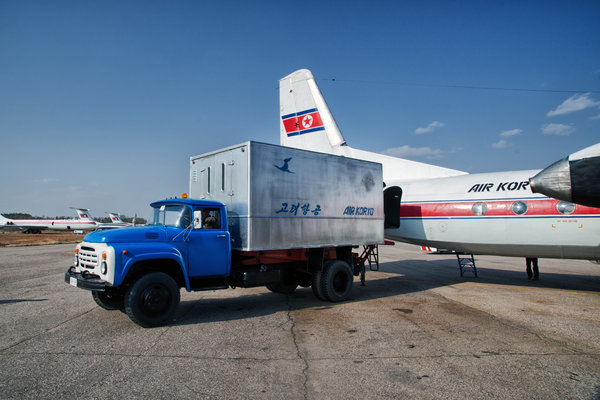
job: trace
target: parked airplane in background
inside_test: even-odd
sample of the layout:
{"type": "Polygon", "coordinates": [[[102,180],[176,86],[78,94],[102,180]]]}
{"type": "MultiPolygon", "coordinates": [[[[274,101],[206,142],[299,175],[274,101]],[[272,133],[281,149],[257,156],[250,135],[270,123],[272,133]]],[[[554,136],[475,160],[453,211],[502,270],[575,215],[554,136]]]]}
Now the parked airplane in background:
{"type": "Polygon", "coordinates": [[[118,213],[114,213],[108,212],[109,216],[110,216],[111,222],[109,223],[98,223],[98,229],[111,229],[134,226],[134,224],[123,221],[120,217],[118,213]]]}
{"type": "Polygon", "coordinates": [[[386,238],[421,245],[478,254],[529,257],[600,259],[600,209],[553,199],[531,192],[529,179],[541,171],[535,170],[472,174],[460,171],[354,149],[347,145],[310,71],[300,70],[280,79],[280,141],[281,145],[378,162],[383,164],[385,224],[386,238]]]}
{"type": "Polygon", "coordinates": [[[117,224],[127,226],[132,225],[123,221],[118,213],[114,213],[108,212],[108,213],[110,217],[112,225],[113,224],[117,224]]]}
{"type": "Polygon", "coordinates": [[[51,230],[96,230],[99,224],[90,217],[88,209],[70,207],[77,211],[78,219],[56,219],[52,220],[48,219],[9,219],[1,215],[0,216],[0,227],[18,227],[25,233],[41,233],[42,230],[50,229],[51,230]]]}

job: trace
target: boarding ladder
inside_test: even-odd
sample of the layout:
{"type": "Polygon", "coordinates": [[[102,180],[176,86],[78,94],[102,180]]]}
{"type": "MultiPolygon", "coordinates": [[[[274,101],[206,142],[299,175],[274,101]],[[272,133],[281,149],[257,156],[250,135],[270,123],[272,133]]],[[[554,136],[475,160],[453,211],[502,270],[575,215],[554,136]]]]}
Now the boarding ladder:
{"type": "Polygon", "coordinates": [[[472,253],[465,253],[455,252],[456,255],[460,272],[460,276],[463,277],[463,272],[469,272],[473,273],[476,278],[477,276],[477,272],[474,258],[472,253]],[[463,256],[461,259],[461,255],[463,256]]]}
{"type": "MultiPolygon", "coordinates": [[[[379,260],[378,245],[364,245],[362,254],[358,257],[358,253],[353,253],[355,257],[355,265],[360,266],[361,282],[361,286],[365,286],[366,263],[368,262],[370,271],[379,271],[379,260]]],[[[394,245],[394,242],[386,240],[384,240],[384,245],[394,245]]]]}
{"type": "Polygon", "coordinates": [[[356,257],[356,265],[360,266],[361,286],[365,286],[366,264],[368,262],[371,271],[379,271],[379,264],[378,245],[364,245],[361,255],[356,257]]]}
{"type": "Polygon", "coordinates": [[[368,262],[371,271],[379,271],[379,262],[378,245],[366,245],[362,247],[364,247],[363,254],[364,260],[368,262]]]}

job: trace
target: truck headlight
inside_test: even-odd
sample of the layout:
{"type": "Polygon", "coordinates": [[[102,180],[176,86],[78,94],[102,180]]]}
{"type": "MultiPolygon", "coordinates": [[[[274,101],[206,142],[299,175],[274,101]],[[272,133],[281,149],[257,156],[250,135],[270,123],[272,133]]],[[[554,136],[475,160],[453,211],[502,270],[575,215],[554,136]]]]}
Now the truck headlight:
{"type": "Polygon", "coordinates": [[[79,249],[77,249],[75,250],[74,259],[74,265],[77,267],[79,263],[78,260],[78,255],[79,249]]]}
{"type": "Polygon", "coordinates": [[[103,252],[102,255],[101,270],[101,274],[105,275],[107,271],[107,263],[106,258],[107,260],[107,256],[106,252],[103,252]]]}

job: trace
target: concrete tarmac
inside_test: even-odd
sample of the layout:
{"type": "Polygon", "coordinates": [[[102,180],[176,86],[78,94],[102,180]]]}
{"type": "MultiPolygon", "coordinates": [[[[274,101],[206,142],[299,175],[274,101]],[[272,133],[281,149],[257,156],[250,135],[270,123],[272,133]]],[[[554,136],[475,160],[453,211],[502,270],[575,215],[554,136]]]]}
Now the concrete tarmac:
{"type": "Polygon", "coordinates": [[[600,399],[600,265],[585,261],[540,259],[541,281],[526,281],[524,258],[476,256],[479,277],[460,277],[454,255],[430,255],[413,246],[400,244],[380,248],[381,264],[379,272],[368,272],[365,288],[356,281],[349,301],[334,304],[317,301],[310,288],[300,288],[291,296],[275,294],[261,288],[189,293],[182,290],[182,300],[174,325],[146,330],[136,325],[121,311],[106,311],[95,305],[89,292],[64,284],[64,272],[72,262],[74,245],[0,248],[0,399],[116,398],[185,399],[492,399],[600,399]]]}

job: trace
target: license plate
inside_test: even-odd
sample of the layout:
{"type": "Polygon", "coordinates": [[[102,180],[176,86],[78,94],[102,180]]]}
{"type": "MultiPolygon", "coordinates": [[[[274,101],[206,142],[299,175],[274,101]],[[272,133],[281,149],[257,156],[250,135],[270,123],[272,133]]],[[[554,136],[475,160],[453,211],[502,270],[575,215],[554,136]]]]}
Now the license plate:
{"type": "Polygon", "coordinates": [[[70,277],[69,284],[70,282],[70,285],[77,287],[77,279],[73,277],[70,277]]]}

